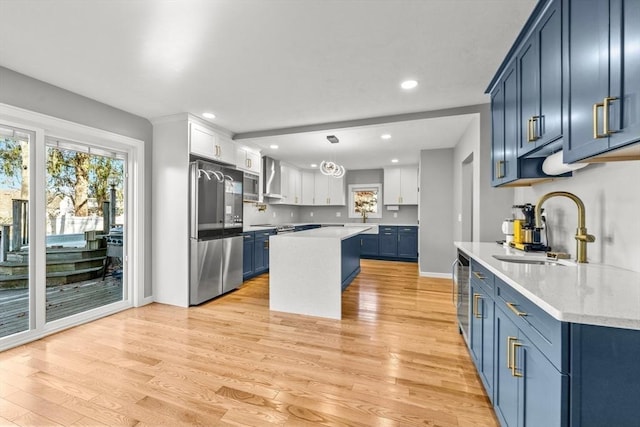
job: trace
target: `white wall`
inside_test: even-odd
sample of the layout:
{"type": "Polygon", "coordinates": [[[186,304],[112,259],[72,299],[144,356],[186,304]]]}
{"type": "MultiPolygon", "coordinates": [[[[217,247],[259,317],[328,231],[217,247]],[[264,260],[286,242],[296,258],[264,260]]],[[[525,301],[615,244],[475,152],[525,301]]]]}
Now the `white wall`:
{"type": "MultiPolygon", "coordinates": [[[[513,202],[517,204],[528,203],[536,204],[540,196],[552,191],[568,191],[582,199],[586,208],[586,224],[588,232],[596,237],[596,241],[587,245],[588,261],[595,263],[601,263],[640,272],[640,161],[627,161],[593,164],[574,172],[574,176],[515,190],[513,202]]],[[[569,198],[557,197],[548,200],[543,206],[547,215],[550,246],[555,250],[570,252],[575,259],[576,252],[574,236],[577,223],[577,207],[569,198]]]]}

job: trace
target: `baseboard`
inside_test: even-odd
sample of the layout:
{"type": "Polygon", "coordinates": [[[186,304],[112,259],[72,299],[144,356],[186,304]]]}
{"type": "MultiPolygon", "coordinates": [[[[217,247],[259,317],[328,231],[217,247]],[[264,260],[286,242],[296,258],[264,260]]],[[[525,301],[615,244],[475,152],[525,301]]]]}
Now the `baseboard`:
{"type": "Polygon", "coordinates": [[[452,275],[449,273],[428,272],[426,272],[420,271],[420,276],[423,277],[439,278],[448,279],[452,279],[452,275]]]}

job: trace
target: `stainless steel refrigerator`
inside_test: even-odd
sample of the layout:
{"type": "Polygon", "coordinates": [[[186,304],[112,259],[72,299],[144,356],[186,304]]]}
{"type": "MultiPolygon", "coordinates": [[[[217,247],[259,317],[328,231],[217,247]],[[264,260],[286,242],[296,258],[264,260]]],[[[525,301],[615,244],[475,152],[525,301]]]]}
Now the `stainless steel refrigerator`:
{"type": "Polygon", "coordinates": [[[190,275],[189,279],[190,289],[189,305],[196,305],[237,288],[242,282],[243,252],[242,224],[243,216],[243,172],[201,160],[196,160],[190,163],[190,275]]]}

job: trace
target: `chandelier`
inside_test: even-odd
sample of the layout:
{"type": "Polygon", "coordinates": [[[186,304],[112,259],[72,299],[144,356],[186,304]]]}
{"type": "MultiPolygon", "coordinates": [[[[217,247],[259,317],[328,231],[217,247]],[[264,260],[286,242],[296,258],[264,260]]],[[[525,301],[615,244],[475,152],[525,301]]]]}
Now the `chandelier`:
{"type": "MultiPolygon", "coordinates": [[[[345,170],[344,166],[340,165],[333,161],[327,161],[323,160],[320,164],[319,168],[321,173],[325,175],[330,176],[337,178],[342,178],[345,174],[345,170]]],[[[333,135],[327,136],[327,140],[333,144],[335,144],[339,142],[338,138],[333,135]]]]}

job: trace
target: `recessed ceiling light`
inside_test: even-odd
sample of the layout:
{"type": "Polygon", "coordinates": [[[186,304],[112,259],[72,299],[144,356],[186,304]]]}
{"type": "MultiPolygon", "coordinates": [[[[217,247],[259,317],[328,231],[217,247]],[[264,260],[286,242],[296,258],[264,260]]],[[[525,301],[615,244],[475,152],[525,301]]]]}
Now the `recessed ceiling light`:
{"type": "Polygon", "coordinates": [[[215,114],[207,112],[206,112],[202,114],[202,116],[208,119],[215,119],[215,114]]]}
{"type": "Polygon", "coordinates": [[[309,166],[313,168],[319,167],[318,166],[318,165],[314,163],[309,166]]]}
{"type": "Polygon", "coordinates": [[[413,80],[407,80],[401,83],[402,90],[403,89],[408,90],[417,87],[418,83],[417,81],[413,80]]]}
{"type": "Polygon", "coordinates": [[[397,159],[391,159],[391,162],[394,163],[398,163],[399,160],[397,159]]]}
{"type": "Polygon", "coordinates": [[[389,134],[384,134],[380,136],[382,137],[381,138],[385,140],[391,139],[391,135],[389,134]]]}
{"type": "Polygon", "coordinates": [[[269,146],[271,147],[269,148],[273,149],[277,149],[280,147],[277,145],[273,144],[269,146]]]}

